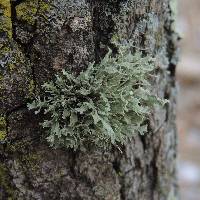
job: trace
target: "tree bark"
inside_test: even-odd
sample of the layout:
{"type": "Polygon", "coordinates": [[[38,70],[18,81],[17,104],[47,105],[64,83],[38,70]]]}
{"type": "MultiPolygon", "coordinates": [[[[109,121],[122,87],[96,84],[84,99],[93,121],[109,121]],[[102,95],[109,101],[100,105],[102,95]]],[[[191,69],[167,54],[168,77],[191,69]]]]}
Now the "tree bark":
{"type": "Polygon", "coordinates": [[[82,200],[173,200],[177,195],[176,168],[176,144],[175,109],[176,101],[175,76],[177,35],[174,30],[174,8],[170,0],[14,0],[0,0],[0,7],[0,132],[0,160],[0,199],[5,200],[82,200]],[[109,48],[114,49],[111,39],[115,35],[119,35],[128,41],[132,40],[136,50],[155,57],[158,74],[154,82],[154,92],[160,96],[168,99],[170,103],[162,108],[153,111],[149,124],[149,133],[143,136],[137,135],[125,146],[122,153],[115,149],[109,152],[102,152],[93,150],[86,152],[75,152],[64,149],[51,149],[42,138],[43,130],[39,125],[42,116],[35,116],[33,112],[28,110],[26,104],[35,95],[42,93],[41,85],[52,78],[61,69],[69,69],[77,73],[87,68],[88,64],[94,61],[99,62],[105,54],[109,48]]]}

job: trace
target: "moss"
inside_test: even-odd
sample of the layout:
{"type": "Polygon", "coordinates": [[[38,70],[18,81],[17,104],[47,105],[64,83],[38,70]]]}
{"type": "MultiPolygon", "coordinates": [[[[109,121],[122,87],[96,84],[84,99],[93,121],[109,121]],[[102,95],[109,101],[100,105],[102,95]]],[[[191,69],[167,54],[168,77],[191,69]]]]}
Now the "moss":
{"type": "Polygon", "coordinates": [[[1,116],[0,117],[0,141],[3,141],[6,137],[7,133],[6,132],[6,122],[5,117],[1,116]]]}
{"type": "Polygon", "coordinates": [[[8,38],[12,38],[12,28],[11,13],[11,7],[10,0],[1,0],[0,3],[0,9],[3,10],[3,16],[1,16],[0,21],[0,32],[6,32],[8,37],[8,38]]]}
{"type": "Polygon", "coordinates": [[[23,2],[16,6],[16,10],[17,18],[20,20],[26,21],[28,23],[32,25],[34,25],[37,17],[37,14],[41,14],[44,13],[50,9],[49,4],[43,1],[35,0],[30,0],[23,2]]]}
{"type": "MultiPolygon", "coordinates": [[[[0,163],[0,184],[1,192],[3,189],[3,193],[6,194],[7,198],[8,199],[12,200],[16,199],[15,196],[15,191],[12,185],[11,185],[8,173],[8,171],[5,165],[0,163]]],[[[1,194],[0,196],[1,198],[1,194]]]]}

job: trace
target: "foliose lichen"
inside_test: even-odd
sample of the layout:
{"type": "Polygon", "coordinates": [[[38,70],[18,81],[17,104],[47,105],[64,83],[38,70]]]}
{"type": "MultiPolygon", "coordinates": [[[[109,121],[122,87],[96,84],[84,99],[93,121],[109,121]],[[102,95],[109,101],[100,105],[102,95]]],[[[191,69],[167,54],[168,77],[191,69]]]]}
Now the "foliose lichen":
{"type": "Polygon", "coordinates": [[[162,104],[166,102],[151,93],[151,86],[149,82],[149,75],[155,68],[152,57],[143,57],[140,52],[132,53],[130,44],[127,43],[118,45],[118,54],[113,57],[111,50],[99,64],[90,64],[87,70],[76,76],[71,72],[63,70],[60,74],[56,75],[56,79],[43,85],[45,93],[45,97],[37,97],[32,103],[28,104],[28,109],[35,109],[36,114],[43,112],[47,116],[42,125],[47,131],[48,135],[47,139],[51,146],[58,147],[64,147],[76,149],[80,147],[96,146],[104,149],[113,146],[117,146],[125,144],[134,134],[144,134],[147,130],[147,125],[148,115],[155,104],[162,104]]]}

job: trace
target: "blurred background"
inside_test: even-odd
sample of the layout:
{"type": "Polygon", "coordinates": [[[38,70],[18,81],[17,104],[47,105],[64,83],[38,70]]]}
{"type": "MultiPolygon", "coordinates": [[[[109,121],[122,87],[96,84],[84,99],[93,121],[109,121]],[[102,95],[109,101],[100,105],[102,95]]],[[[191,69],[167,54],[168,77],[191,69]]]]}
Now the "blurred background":
{"type": "Polygon", "coordinates": [[[200,0],[178,0],[179,5],[178,6],[179,14],[178,12],[177,28],[182,38],[181,44],[181,55],[179,64],[177,69],[178,89],[178,99],[177,122],[179,137],[179,157],[178,161],[179,181],[181,196],[180,200],[200,200],[200,0]]]}

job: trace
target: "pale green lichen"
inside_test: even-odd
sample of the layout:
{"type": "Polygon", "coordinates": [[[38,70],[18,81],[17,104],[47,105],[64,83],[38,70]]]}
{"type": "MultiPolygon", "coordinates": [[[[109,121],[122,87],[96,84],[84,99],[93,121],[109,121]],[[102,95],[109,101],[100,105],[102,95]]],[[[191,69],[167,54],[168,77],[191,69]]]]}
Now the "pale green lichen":
{"type": "Polygon", "coordinates": [[[61,74],[56,76],[55,82],[52,81],[43,85],[46,95],[42,100],[39,96],[33,103],[28,105],[30,109],[37,109],[36,114],[44,110],[44,113],[49,116],[43,123],[43,127],[47,129],[49,135],[47,139],[52,146],[57,147],[63,146],[75,149],[82,147],[93,145],[102,148],[126,144],[127,140],[135,134],[142,134],[147,132],[147,124],[144,124],[153,105],[164,102],[150,92],[151,88],[148,81],[149,75],[155,68],[151,57],[143,57],[139,52],[132,55],[130,44],[118,45],[119,53],[116,57],[112,57],[111,50],[98,65],[90,64],[87,70],[83,72],[77,77],[72,73],[65,71],[61,74]]]}
{"type": "Polygon", "coordinates": [[[4,11],[3,12],[3,14],[0,18],[0,32],[6,32],[9,39],[13,38],[12,37],[12,28],[11,13],[11,5],[10,0],[1,0],[0,3],[0,10],[4,11]]]}

